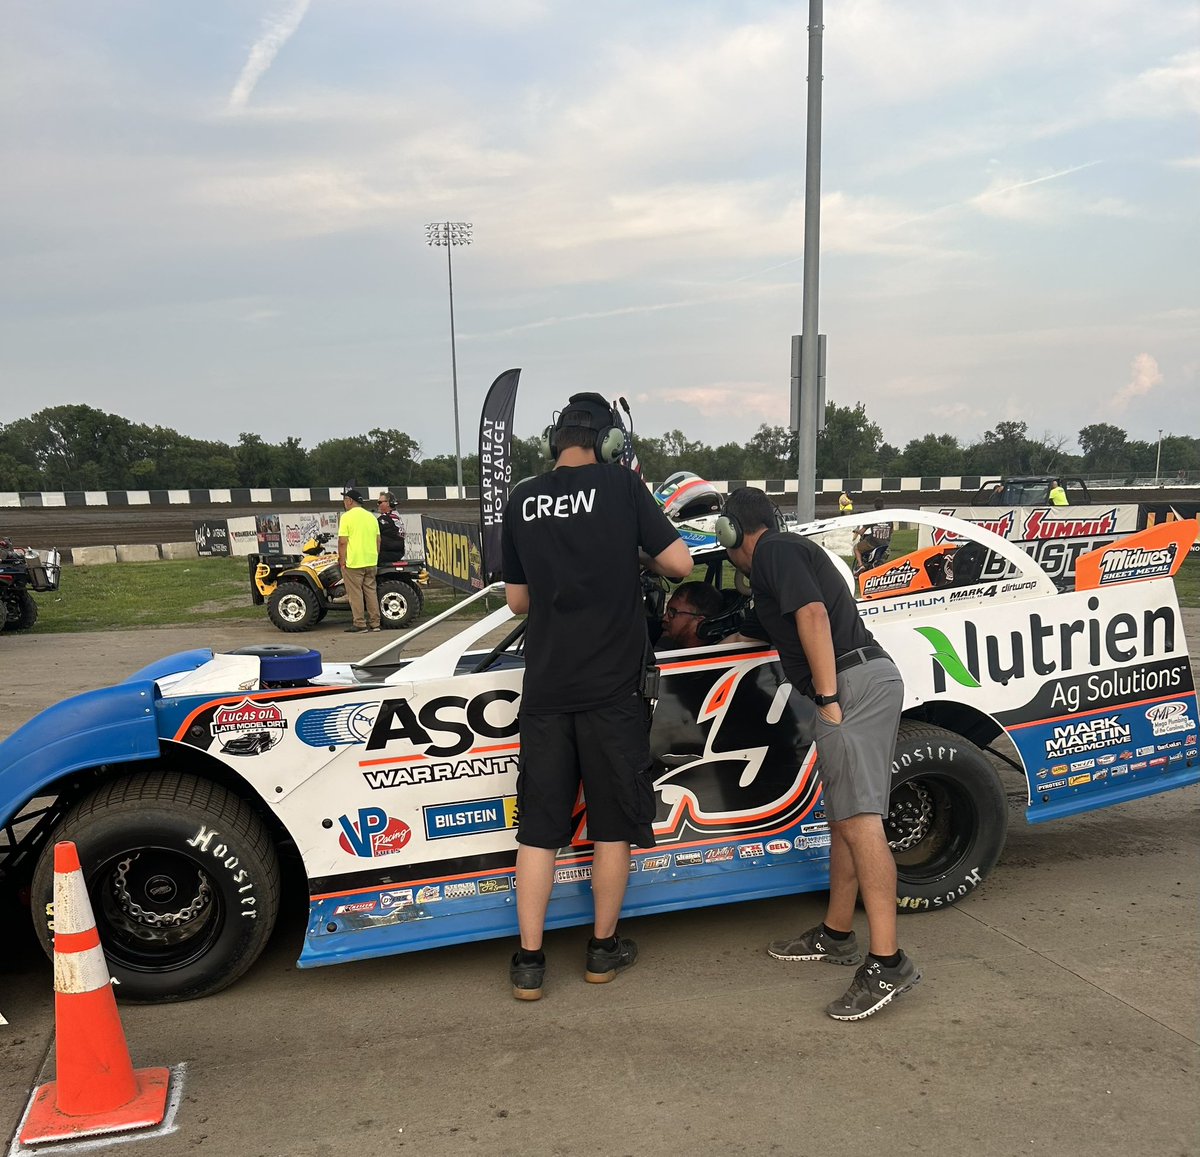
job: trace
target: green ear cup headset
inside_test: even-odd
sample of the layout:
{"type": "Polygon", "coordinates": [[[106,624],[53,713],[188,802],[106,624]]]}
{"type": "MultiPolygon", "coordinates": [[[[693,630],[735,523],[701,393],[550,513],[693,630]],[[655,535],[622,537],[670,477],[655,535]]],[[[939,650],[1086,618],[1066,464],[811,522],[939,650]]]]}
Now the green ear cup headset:
{"type": "Polygon", "coordinates": [[[559,413],[554,423],[546,427],[541,438],[542,453],[548,459],[555,460],[558,456],[557,433],[566,428],[584,428],[595,432],[594,447],[597,459],[603,463],[610,464],[619,460],[625,451],[625,432],[617,421],[612,407],[601,395],[593,393],[580,393],[571,396],[566,407],[559,413]]]}

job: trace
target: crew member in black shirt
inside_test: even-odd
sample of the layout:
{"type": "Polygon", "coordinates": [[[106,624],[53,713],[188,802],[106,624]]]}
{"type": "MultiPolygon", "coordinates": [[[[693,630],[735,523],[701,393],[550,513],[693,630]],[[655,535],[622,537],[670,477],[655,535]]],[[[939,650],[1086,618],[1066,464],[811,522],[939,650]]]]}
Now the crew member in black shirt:
{"type": "Polygon", "coordinates": [[[717,527],[718,538],[734,565],[750,578],[758,620],[779,652],[783,669],[793,687],[816,704],[810,718],[831,832],[829,901],[824,922],[793,938],[771,942],[767,952],[781,961],[820,960],[849,965],[862,961],[853,930],[856,897],[861,893],[869,927],[870,951],[846,994],[825,1010],[837,1020],[860,1020],[872,1014],[922,979],[916,964],[899,949],[896,937],[896,866],[881,822],[888,809],[892,761],[904,694],[900,672],[863,624],[846,582],[822,547],[810,539],[777,530],[774,508],[763,491],[748,487],[730,493],[717,527]]]}
{"type": "Polygon", "coordinates": [[[379,494],[377,520],[380,532],[380,542],[379,563],[383,565],[388,563],[404,561],[405,555],[405,536],[404,527],[399,514],[394,510],[395,498],[391,492],[384,491],[379,494]]]}
{"type": "Polygon", "coordinates": [[[591,880],[595,923],[587,951],[585,980],[604,983],[637,959],[637,944],[616,933],[628,875],[630,843],[652,848],[655,805],[642,677],[649,650],[639,565],[672,579],[685,578],[693,567],[688,550],[639,477],[617,464],[625,439],[608,403],[597,394],[576,394],[546,434],[556,468],[517,486],[510,495],[503,519],[503,574],[508,605],[514,613],[528,615],[520,722],[521,750],[517,790],[519,819],[516,873],[520,944],[509,965],[514,997],[533,1001],[541,996],[545,967],[542,938],[558,849],[571,843],[573,809],[581,780],[587,804],[586,837],[594,846],[591,880]]]}

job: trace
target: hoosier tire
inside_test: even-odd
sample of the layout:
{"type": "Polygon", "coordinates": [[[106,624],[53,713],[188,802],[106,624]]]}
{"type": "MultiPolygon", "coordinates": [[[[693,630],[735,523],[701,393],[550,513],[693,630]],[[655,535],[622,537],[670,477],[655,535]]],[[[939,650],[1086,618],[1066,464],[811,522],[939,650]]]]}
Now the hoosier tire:
{"type": "Polygon", "coordinates": [[[48,955],[53,951],[53,853],[56,840],[76,842],[101,941],[120,999],[140,1003],[180,1001],[211,995],[236,981],[259,956],[273,929],[279,905],[280,882],[278,862],[266,828],[247,803],[211,781],[170,772],[148,772],[109,782],[69,809],[41,855],[32,880],[32,912],[39,937],[48,955]]]}
{"type": "Polygon", "coordinates": [[[419,587],[407,580],[399,578],[381,578],[377,579],[377,595],[379,604],[381,625],[387,629],[400,629],[412,622],[420,615],[423,607],[423,595],[419,587]]]}
{"type": "Polygon", "coordinates": [[[271,621],[277,628],[286,633],[296,633],[310,630],[320,618],[322,609],[319,598],[312,589],[302,582],[289,581],[280,583],[268,598],[267,605],[268,615],[271,621]]]}
{"type": "Polygon", "coordinates": [[[977,889],[995,865],[1004,846],[1008,819],[1007,799],[1000,777],[982,750],[955,733],[930,725],[903,721],[900,726],[895,753],[888,815],[884,817],[885,829],[897,866],[897,904],[900,911],[920,911],[952,905],[977,889]]]}

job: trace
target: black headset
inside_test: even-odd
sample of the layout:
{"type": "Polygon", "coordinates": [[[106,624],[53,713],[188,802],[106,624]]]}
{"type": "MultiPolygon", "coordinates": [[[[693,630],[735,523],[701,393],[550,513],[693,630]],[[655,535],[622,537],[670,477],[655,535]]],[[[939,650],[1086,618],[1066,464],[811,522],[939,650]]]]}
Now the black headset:
{"type": "Polygon", "coordinates": [[[564,428],[581,428],[595,431],[594,448],[597,459],[603,463],[610,464],[619,460],[625,452],[626,436],[614,409],[601,395],[594,393],[580,393],[571,396],[566,407],[557,416],[554,422],[545,428],[541,437],[542,454],[548,459],[556,460],[558,456],[557,433],[564,428]]]}
{"type": "MultiPolygon", "coordinates": [[[[716,538],[720,546],[727,550],[739,548],[745,539],[745,532],[737,516],[723,513],[717,517],[714,529],[716,538]]],[[[772,503],[775,517],[775,529],[782,531],[786,530],[786,524],[783,516],[777,504],[772,503]]]]}

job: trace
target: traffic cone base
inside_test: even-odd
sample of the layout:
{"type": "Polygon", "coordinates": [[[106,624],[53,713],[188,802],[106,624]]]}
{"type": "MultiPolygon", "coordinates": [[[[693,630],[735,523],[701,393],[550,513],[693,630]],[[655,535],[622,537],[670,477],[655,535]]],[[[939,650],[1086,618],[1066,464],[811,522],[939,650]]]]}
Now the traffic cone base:
{"type": "Polygon", "coordinates": [[[169,1067],[135,1070],[133,1074],[137,1090],[132,1100],[118,1108],[103,1112],[90,1112],[85,1116],[73,1116],[62,1112],[57,1106],[57,1082],[46,1083],[37,1090],[19,1137],[21,1144],[35,1144],[83,1138],[159,1125],[164,1119],[170,1080],[169,1067]]]}

